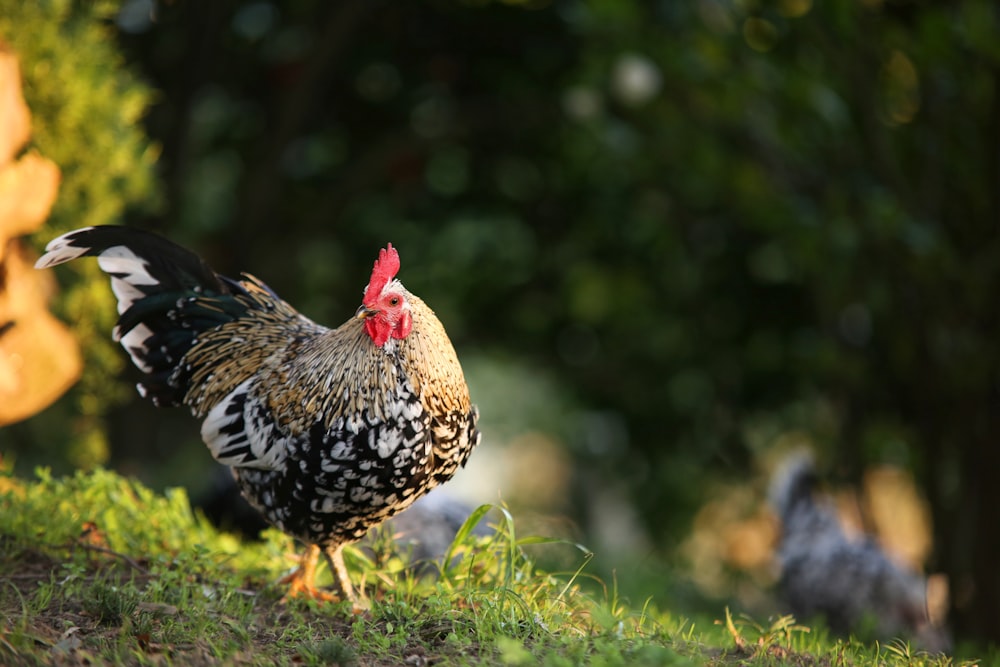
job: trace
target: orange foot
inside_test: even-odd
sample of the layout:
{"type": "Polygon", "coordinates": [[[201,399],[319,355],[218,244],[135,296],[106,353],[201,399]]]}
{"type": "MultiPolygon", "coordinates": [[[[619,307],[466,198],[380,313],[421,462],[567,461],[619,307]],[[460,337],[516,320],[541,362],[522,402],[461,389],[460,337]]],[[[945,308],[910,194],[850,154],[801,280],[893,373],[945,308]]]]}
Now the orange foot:
{"type": "Polygon", "coordinates": [[[303,598],[315,600],[321,602],[334,602],[339,601],[338,596],[315,587],[315,579],[317,564],[321,549],[315,545],[309,545],[301,559],[299,567],[278,581],[283,584],[289,584],[288,590],[281,600],[284,604],[294,598],[303,598]]]}

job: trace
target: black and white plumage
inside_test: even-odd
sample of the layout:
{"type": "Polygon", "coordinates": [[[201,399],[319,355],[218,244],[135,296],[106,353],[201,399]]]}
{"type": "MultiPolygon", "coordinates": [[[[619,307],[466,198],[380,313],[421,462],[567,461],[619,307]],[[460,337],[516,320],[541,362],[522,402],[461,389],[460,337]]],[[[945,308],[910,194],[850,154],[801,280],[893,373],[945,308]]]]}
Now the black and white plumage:
{"type": "Polygon", "coordinates": [[[144,376],[138,390],[159,406],[186,405],[202,422],[201,434],[215,459],[231,467],[244,496],[275,526],[309,545],[298,576],[291,579],[293,593],[317,594],[311,583],[320,550],[328,555],[344,595],[355,599],[339,550],[450,477],[462,466],[479,439],[476,408],[471,404],[460,364],[440,321],[426,305],[395,279],[400,259],[391,245],[380,253],[356,315],[334,330],[307,319],[251,275],[235,280],[217,274],[198,256],[155,234],[122,227],[92,227],[73,231],[50,242],[35,267],[48,268],[90,254],[110,277],[120,317],[113,333],[144,376]]]}
{"type": "Polygon", "coordinates": [[[872,630],[877,639],[905,638],[932,652],[945,651],[951,646],[947,630],[931,622],[928,614],[925,578],[894,563],[872,538],[866,536],[860,539],[851,539],[844,533],[834,507],[816,497],[817,478],[812,455],[806,452],[796,452],[787,458],[773,475],[768,499],[781,521],[781,540],[777,553],[781,573],[779,586],[788,610],[801,621],[822,617],[833,632],[844,635],[864,629],[872,630]]]}

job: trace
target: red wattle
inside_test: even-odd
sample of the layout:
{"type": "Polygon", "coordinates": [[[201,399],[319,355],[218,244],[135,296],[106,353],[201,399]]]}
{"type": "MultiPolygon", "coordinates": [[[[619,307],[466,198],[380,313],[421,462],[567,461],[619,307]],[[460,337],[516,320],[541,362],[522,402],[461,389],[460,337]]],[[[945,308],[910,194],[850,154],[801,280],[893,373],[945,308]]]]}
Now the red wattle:
{"type": "Polygon", "coordinates": [[[370,317],[364,321],[365,330],[371,338],[374,344],[378,347],[382,347],[388,339],[390,334],[390,330],[387,324],[383,321],[379,321],[379,317],[370,317]]]}

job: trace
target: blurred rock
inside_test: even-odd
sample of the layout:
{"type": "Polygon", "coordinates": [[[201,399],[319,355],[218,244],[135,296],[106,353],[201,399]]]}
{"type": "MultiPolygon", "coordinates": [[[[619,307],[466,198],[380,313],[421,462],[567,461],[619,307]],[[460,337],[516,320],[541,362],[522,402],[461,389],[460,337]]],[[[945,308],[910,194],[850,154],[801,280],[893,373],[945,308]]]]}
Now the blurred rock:
{"type": "Polygon", "coordinates": [[[82,361],[76,340],[69,330],[45,309],[45,295],[51,276],[34,270],[32,258],[26,257],[27,251],[12,243],[5,258],[0,265],[0,425],[12,423],[31,416],[55,401],[78,379],[82,369],[82,361]]]}
{"type": "Polygon", "coordinates": [[[21,83],[16,56],[0,45],[0,426],[25,419],[46,407],[64,393],[78,378],[82,369],[82,361],[76,340],[66,327],[46,310],[47,295],[53,290],[53,276],[33,270],[33,259],[16,237],[35,231],[45,220],[55,200],[60,179],[59,169],[52,161],[30,152],[14,160],[30,137],[30,116],[21,92],[21,83]]]}
{"type": "Polygon", "coordinates": [[[27,142],[30,136],[30,113],[22,94],[21,78],[17,57],[0,41],[0,118],[2,122],[0,133],[0,165],[5,165],[12,160],[27,142]]]}
{"type": "MultiPolygon", "coordinates": [[[[55,200],[60,180],[59,169],[53,162],[34,153],[28,153],[15,162],[0,165],[0,263],[4,260],[6,247],[11,239],[33,232],[43,224],[55,200]]],[[[0,109],[0,120],[5,116],[0,109]]]]}
{"type": "MultiPolygon", "coordinates": [[[[409,555],[409,561],[413,564],[429,563],[441,559],[448,551],[458,532],[474,511],[474,507],[451,495],[445,490],[437,489],[415,501],[410,507],[387,522],[384,529],[388,531],[398,548],[409,555]]],[[[482,519],[471,531],[473,535],[488,536],[495,531],[482,519]]],[[[361,543],[367,544],[370,537],[361,543]]]]}

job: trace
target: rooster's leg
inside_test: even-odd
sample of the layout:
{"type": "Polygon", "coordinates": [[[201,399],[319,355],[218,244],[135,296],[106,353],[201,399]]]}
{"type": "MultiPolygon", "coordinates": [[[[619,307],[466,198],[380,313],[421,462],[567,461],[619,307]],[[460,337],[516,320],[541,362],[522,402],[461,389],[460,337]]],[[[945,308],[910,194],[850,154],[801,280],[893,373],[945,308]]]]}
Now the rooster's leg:
{"type": "Polygon", "coordinates": [[[343,544],[326,548],[326,554],[341,592],[345,599],[349,600],[357,609],[357,598],[346,568],[343,557],[342,550],[343,544]]]}
{"type": "Polygon", "coordinates": [[[299,567],[289,574],[281,579],[279,583],[288,584],[289,588],[282,600],[284,602],[296,597],[303,597],[320,601],[334,601],[338,598],[334,595],[315,587],[315,577],[320,549],[317,545],[310,544],[301,559],[299,567]]]}

